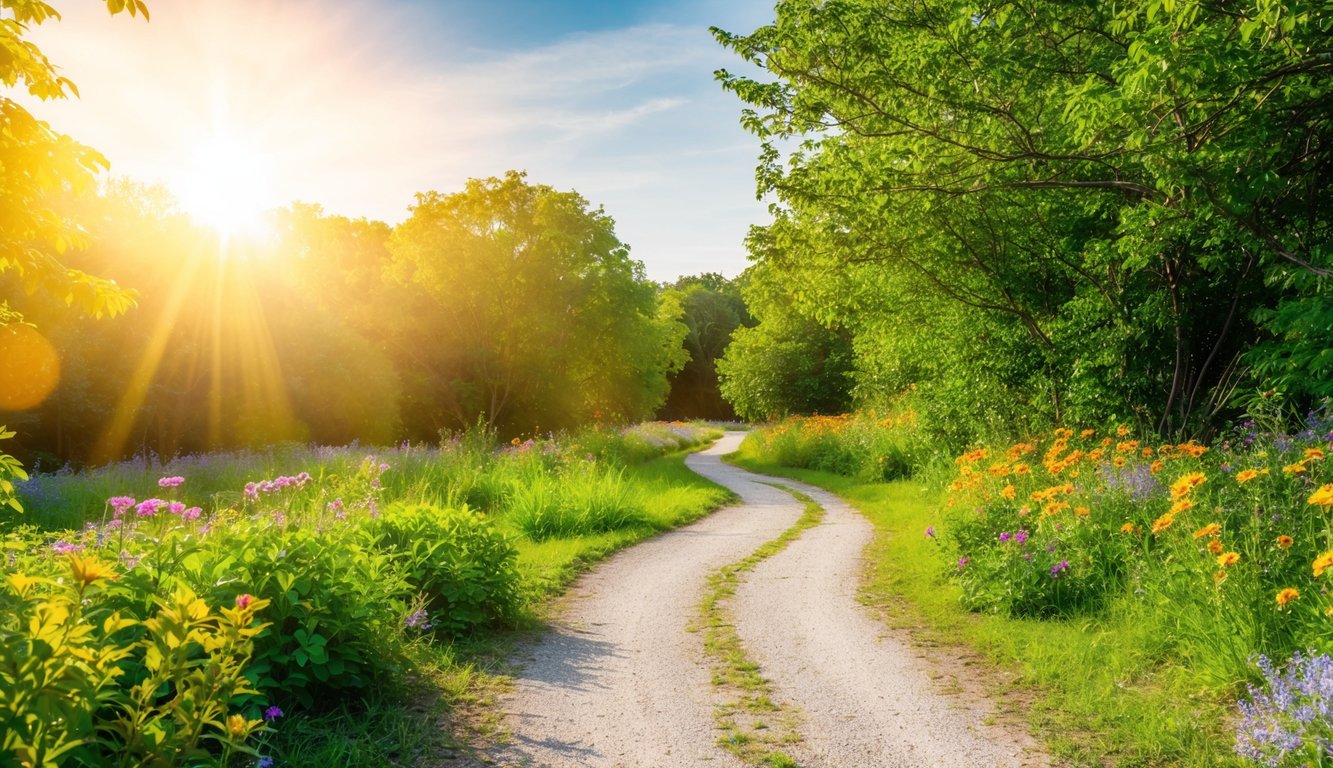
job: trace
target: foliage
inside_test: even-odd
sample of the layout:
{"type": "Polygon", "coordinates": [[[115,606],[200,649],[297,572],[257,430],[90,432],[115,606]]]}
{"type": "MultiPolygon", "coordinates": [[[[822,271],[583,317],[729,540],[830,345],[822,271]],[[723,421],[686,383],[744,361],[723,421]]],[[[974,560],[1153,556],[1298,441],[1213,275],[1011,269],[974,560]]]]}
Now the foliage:
{"type": "Polygon", "coordinates": [[[1333,755],[1333,658],[1326,654],[1302,654],[1298,652],[1279,670],[1267,657],[1257,657],[1256,664],[1263,675],[1262,687],[1250,685],[1248,698],[1239,703],[1243,719],[1236,732],[1236,752],[1269,768],[1289,765],[1320,765],[1333,755]]]}
{"type": "MultiPolygon", "coordinates": [[[[1022,419],[1024,411],[1071,424],[1130,419],[1146,430],[1179,435],[1215,424],[1240,380],[1305,396],[1322,394],[1328,277],[1332,269],[1328,210],[1310,202],[1327,196],[1329,61],[1333,12],[1322,2],[1215,4],[1145,0],[1114,4],[929,2],[889,7],[867,0],[779,2],[774,22],[744,36],[714,30],[721,43],[771,76],[769,81],[720,72],[719,79],[747,105],[742,122],[761,140],[759,191],[776,195],[775,221],[751,235],[751,256],[783,296],[751,303],[761,328],[783,315],[812,317],[855,337],[859,396],[873,403],[916,383],[929,411],[957,414],[962,427],[1022,419]],[[1011,404],[1012,413],[986,414],[994,403],[1011,404]]],[[[763,380],[739,385],[738,398],[760,391],[763,380]]]]}
{"type": "Polygon", "coordinates": [[[565,581],[545,569],[571,567],[543,547],[561,547],[586,559],[688,518],[720,500],[715,492],[679,495],[687,480],[630,473],[619,457],[647,458],[716,437],[716,429],[658,424],[497,447],[491,432],[457,435],[436,449],[408,444],[369,456],[362,449],[302,449],[116,464],[88,474],[36,475],[19,492],[43,494],[30,508],[37,522],[58,508],[79,528],[44,532],[30,525],[7,534],[0,576],[0,765],[228,765],[234,756],[256,757],[284,743],[273,722],[285,712],[307,716],[399,694],[423,647],[433,639],[472,642],[516,622],[526,605],[565,581]],[[541,542],[525,536],[513,502],[535,477],[545,481],[551,496],[579,499],[587,508],[580,528],[541,542]],[[477,468],[501,489],[484,513],[449,504],[478,482],[477,468]],[[622,529],[616,510],[626,496],[641,500],[635,530],[622,529]],[[313,471],[277,475],[272,463],[308,465],[313,471]],[[118,495],[127,489],[150,498],[118,495]],[[600,541],[601,530],[619,537],[600,541]]]}
{"type": "Polygon", "coordinates": [[[916,439],[915,413],[904,411],[891,416],[882,417],[873,412],[824,417],[791,417],[757,432],[751,439],[754,450],[771,462],[783,466],[813,469],[853,477],[871,483],[908,477],[931,459],[927,447],[916,439]]]}
{"type": "Polygon", "coordinates": [[[683,368],[671,376],[671,390],[658,416],[669,419],[694,418],[725,420],[735,418],[735,412],[721,396],[716,367],[717,360],[722,356],[737,329],[754,325],[741,294],[741,279],[729,280],[717,273],[705,273],[700,275],[683,277],[663,288],[666,292],[678,294],[683,311],[682,320],[688,331],[683,344],[690,357],[683,368]]]}
{"type": "Polygon", "coordinates": [[[611,218],[575,193],[526,183],[523,175],[512,171],[504,177],[470,181],[463,192],[448,195],[435,192],[419,194],[410,218],[395,230],[389,244],[395,276],[423,291],[418,326],[432,341],[416,352],[427,375],[417,380],[419,405],[426,411],[412,415],[412,421],[457,429],[473,424],[478,418],[509,431],[572,426],[598,415],[614,421],[641,418],[652,413],[667,395],[666,375],[685,363],[680,343],[685,330],[674,316],[660,316],[653,286],[644,279],[642,267],[615,236],[611,218]]]}

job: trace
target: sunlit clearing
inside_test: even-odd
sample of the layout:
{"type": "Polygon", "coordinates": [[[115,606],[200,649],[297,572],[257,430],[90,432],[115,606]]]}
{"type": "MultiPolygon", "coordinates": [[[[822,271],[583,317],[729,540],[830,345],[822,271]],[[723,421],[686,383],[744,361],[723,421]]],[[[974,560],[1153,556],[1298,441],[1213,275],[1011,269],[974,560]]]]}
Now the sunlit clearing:
{"type": "Polygon", "coordinates": [[[259,152],[238,142],[229,136],[215,136],[196,147],[177,190],[183,209],[198,223],[213,229],[225,238],[261,235],[263,228],[263,214],[267,204],[268,181],[267,166],[259,152]]]}

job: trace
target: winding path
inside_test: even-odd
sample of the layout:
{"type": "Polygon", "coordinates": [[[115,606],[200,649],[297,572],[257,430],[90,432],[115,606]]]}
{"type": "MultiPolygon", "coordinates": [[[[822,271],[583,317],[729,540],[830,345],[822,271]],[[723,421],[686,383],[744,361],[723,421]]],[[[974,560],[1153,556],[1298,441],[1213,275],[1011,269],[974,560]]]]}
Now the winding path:
{"type": "MultiPolygon", "coordinates": [[[[794,524],[804,507],[763,477],[720,462],[720,456],[735,449],[742,436],[732,432],[707,451],[686,458],[692,470],[737,492],[742,502],[618,554],[575,582],[552,629],[524,653],[513,693],[503,703],[511,739],[487,756],[487,762],[504,766],[604,768],[738,767],[740,761],[716,745],[715,700],[701,639],[685,629],[695,617],[708,572],[741,559],[794,524]]],[[[834,496],[803,484],[780,480],[825,506],[825,521],[758,566],[728,603],[743,645],[773,683],[779,699],[796,707],[803,719],[803,743],[787,751],[805,768],[887,768],[925,766],[1016,766],[1033,764],[1013,739],[981,726],[982,714],[934,691],[922,661],[867,613],[856,598],[861,552],[873,534],[870,524],[834,496]]]]}

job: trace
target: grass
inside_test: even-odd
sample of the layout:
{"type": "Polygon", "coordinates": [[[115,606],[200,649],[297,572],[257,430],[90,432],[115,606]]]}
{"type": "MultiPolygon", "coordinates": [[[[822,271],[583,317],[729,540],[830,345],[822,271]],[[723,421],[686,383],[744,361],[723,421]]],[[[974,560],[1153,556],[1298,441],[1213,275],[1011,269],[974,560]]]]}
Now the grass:
{"type": "Polygon", "coordinates": [[[713,669],[712,683],[726,700],[715,708],[715,718],[723,734],[717,742],[749,764],[779,768],[794,767],[796,762],[775,747],[799,742],[800,715],[789,706],[774,701],[772,684],[760,674],[759,667],[747,656],[727,610],[727,602],[734,594],[743,574],[753,570],[760,562],[782,551],[804,531],[819,524],[824,516],[824,510],[808,496],[777,485],[804,504],[804,512],[796,522],[777,537],[765,543],[744,559],[714,570],[708,577],[697,620],[691,629],[700,632],[713,669]]]}
{"type": "Polygon", "coordinates": [[[1103,615],[1067,620],[1020,619],[971,613],[959,605],[960,590],[948,580],[937,543],[923,535],[926,527],[941,522],[937,498],[914,482],[868,483],[824,472],[792,469],[765,462],[745,446],[729,459],[749,470],[798,479],[839,494],[873,523],[877,534],[868,552],[863,597],[890,625],[908,630],[919,644],[969,648],[985,656],[993,670],[991,691],[1026,710],[1030,727],[1060,764],[1078,766],[1195,766],[1242,765],[1231,749],[1233,740],[1227,729],[1231,697],[1202,683],[1186,669],[1169,660],[1167,641],[1157,633],[1159,622],[1146,620],[1147,609],[1128,600],[1112,605],[1103,615]]]}

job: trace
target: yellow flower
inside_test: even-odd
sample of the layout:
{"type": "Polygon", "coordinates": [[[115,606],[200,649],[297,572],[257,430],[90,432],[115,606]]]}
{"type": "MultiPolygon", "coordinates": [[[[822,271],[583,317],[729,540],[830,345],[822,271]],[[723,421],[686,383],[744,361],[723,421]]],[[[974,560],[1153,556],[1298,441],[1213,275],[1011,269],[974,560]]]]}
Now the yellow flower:
{"type": "Polygon", "coordinates": [[[1195,505],[1193,501],[1188,498],[1182,497],[1175,502],[1170,509],[1170,512],[1174,514],[1182,512],[1194,507],[1195,505]]]}
{"type": "Polygon", "coordinates": [[[1014,499],[1016,496],[1016,488],[1011,484],[1008,484],[1001,490],[1000,495],[1004,498],[1010,500],[1014,499]]]}
{"type": "Polygon", "coordinates": [[[234,740],[242,740],[248,737],[254,730],[258,726],[262,724],[263,720],[247,720],[242,714],[232,714],[227,719],[226,724],[228,733],[234,740]]]}
{"type": "Polygon", "coordinates": [[[1019,463],[1013,466],[1014,473],[1021,476],[1027,476],[1030,472],[1030,467],[1025,463],[1019,463]]]}
{"type": "Polygon", "coordinates": [[[1325,484],[1315,491],[1309,498],[1307,503],[1313,505],[1329,507],[1327,506],[1333,506],[1333,484],[1325,484]]]}
{"type": "Polygon", "coordinates": [[[1220,585],[1227,577],[1227,573],[1224,571],[1219,571],[1214,574],[1215,585],[1220,585]]]}
{"type": "Polygon", "coordinates": [[[1206,481],[1206,476],[1200,472],[1191,472],[1179,478],[1171,487],[1171,495],[1176,498],[1184,496],[1206,481]]]}
{"type": "Polygon", "coordinates": [[[1129,428],[1124,425],[1119,425],[1116,430],[1116,435],[1122,437],[1128,434],[1129,428]]]}
{"type": "Polygon", "coordinates": [[[519,438],[518,437],[514,437],[511,441],[511,445],[513,446],[517,446],[521,444],[521,442],[519,438]]]}
{"type": "MultiPolygon", "coordinates": [[[[1238,484],[1244,484],[1260,476],[1261,472],[1253,469],[1245,469],[1237,473],[1236,480],[1238,484]]],[[[1262,474],[1265,474],[1269,471],[1265,468],[1262,474]]]]}
{"type": "Polygon", "coordinates": [[[1231,552],[1226,552],[1218,556],[1217,559],[1218,564],[1223,567],[1227,567],[1233,565],[1239,561],[1240,557],[1239,553],[1233,551],[1231,552]]]}
{"type": "Polygon", "coordinates": [[[1080,437],[1084,439],[1091,437],[1095,434],[1095,430],[1091,429],[1083,429],[1080,433],[1080,437]]]}
{"type": "Polygon", "coordinates": [[[1322,449],[1316,448],[1308,448],[1304,450],[1304,455],[1307,459],[1318,460],[1323,460],[1326,454],[1322,449]]]}
{"type": "Polygon", "coordinates": [[[1193,537],[1196,540],[1210,536],[1214,536],[1221,532],[1221,526],[1217,523],[1211,523],[1194,532],[1193,537]]]}
{"type": "Polygon", "coordinates": [[[1173,525],[1175,521],[1175,517],[1173,513],[1169,512],[1156,519],[1151,527],[1152,533],[1157,534],[1173,525]]]}
{"type": "Polygon", "coordinates": [[[1161,458],[1152,462],[1149,466],[1150,472],[1153,474],[1157,474],[1161,472],[1165,465],[1161,458]]]}
{"type": "Polygon", "coordinates": [[[1052,502],[1046,505],[1043,510],[1043,517],[1051,517],[1070,507],[1069,502],[1060,501],[1056,502],[1052,502]]]}
{"type": "Polygon", "coordinates": [[[1079,517],[1086,517],[1090,515],[1090,509],[1085,506],[1076,506],[1074,509],[1074,514],[1079,517]]]}
{"type": "Polygon", "coordinates": [[[1220,541],[1216,539],[1209,540],[1208,547],[1207,546],[1209,552],[1214,555],[1220,555],[1223,551],[1223,547],[1220,541]]]}
{"type": "Polygon", "coordinates": [[[1116,452],[1127,453],[1133,453],[1138,449],[1139,443],[1138,441],[1127,441],[1116,444],[1116,452]]]}
{"type": "Polygon", "coordinates": [[[1333,566],[1333,549],[1314,559],[1313,566],[1313,573],[1314,577],[1318,578],[1328,569],[1333,566]]]}
{"type": "Polygon", "coordinates": [[[69,557],[71,570],[74,580],[88,586],[101,579],[114,580],[117,576],[116,572],[109,566],[90,556],[85,558],[70,552],[69,557]]]}
{"type": "Polygon", "coordinates": [[[1134,523],[1130,522],[1126,522],[1120,527],[1121,532],[1128,534],[1133,534],[1137,531],[1137,527],[1134,523]]]}
{"type": "Polygon", "coordinates": [[[1126,465],[1126,460],[1123,456],[1117,455],[1113,458],[1112,463],[1115,467],[1120,468],[1126,465]]]}
{"type": "Polygon", "coordinates": [[[1286,534],[1277,536],[1277,543],[1280,548],[1285,549],[1291,547],[1294,542],[1292,537],[1286,534]]]}
{"type": "Polygon", "coordinates": [[[1141,455],[1145,458],[1151,458],[1154,454],[1154,450],[1150,447],[1144,447],[1141,452],[1141,455]]]}
{"type": "Polygon", "coordinates": [[[1301,474],[1306,472],[1306,468],[1304,462],[1299,462],[1290,464],[1283,467],[1283,472],[1290,475],[1294,475],[1301,474]]]}
{"type": "Polygon", "coordinates": [[[1285,588],[1276,593],[1276,601],[1279,606],[1285,606],[1300,597],[1300,593],[1297,589],[1291,588],[1285,588]]]}

